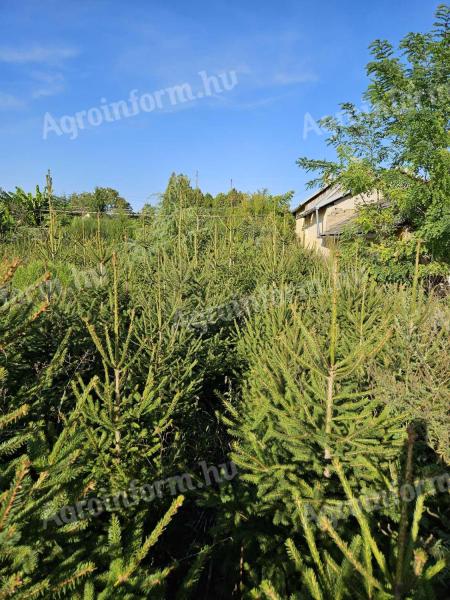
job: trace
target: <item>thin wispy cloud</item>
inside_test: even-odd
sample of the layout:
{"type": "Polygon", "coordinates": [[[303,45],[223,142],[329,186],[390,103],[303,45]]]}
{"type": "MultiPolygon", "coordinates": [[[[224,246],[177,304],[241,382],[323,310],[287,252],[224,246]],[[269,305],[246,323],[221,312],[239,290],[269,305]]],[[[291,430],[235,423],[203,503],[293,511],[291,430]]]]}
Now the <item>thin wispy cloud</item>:
{"type": "Polygon", "coordinates": [[[250,36],[228,36],[215,40],[213,48],[205,46],[201,35],[193,39],[172,26],[163,30],[155,30],[154,25],[147,23],[139,23],[134,30],[134,45],[121,48],[115,66],[120,76],[134,77],[141,84],[147,77],[160,85],[168,85],[168,78],[189,79],[193,73],[203,70],[210,72],[234,70],[238,73],[240,84],[234,95],[261,94],[264,98],[256,97],[249,102],[243,100],[242,105],[257,106],[274,102],[281,92],[276,92],[276,88],[299,87],[318,81],[318,76],[305,49],[304,36],[287,28],[276,31],[254,33],[250,36]]]}
{"type": "Polygon", "coordinates": [[[241,42],[241,47],[235,49],[245,60],[245,65],[241,67],[240,72],[246,74],[249,87],[254,88],[271,88],[301,85],[317,81],[318,77],[303,49],[303,39],[301,35],[288,31],[280,31],[267,34],[257,34],[252,39],[241,42]]]}
{"type": "Polygon", "coordinates": [[[63,73],[66,69],[65,62],[70,59],[75,58],[79,53],[76,48],[65,46],[53,46],[34,45],[25,47],[14,47],[0,46],[0,64],[8,65],[16,71],[15,80],[15,89],[21,88],[21,99],[10,93],[0,93],[0,110],[10,110],[24,107],[32,100],[54,96],[63,92],[65,88],[65,78],[63,73]],[[33,70],[33,66],[38,68],[33,70]]]}
{"type": "Polygon", "coordinates": [[[290,97],[295,96],[296,93],[295,88],[285,86],[279,89],[275,87],[268,91],[262,96],[257,98],[253,98],[252,94],[236,95],[228,95],[225,97],[214,97],[219,108],[224,108],[236,111],[248,111],[260,109],[271,106],[290,97]]]}
{"type": "Polygon", "coordinates": [[[283,86],[288,85],[293,85],[318,81],[318,76],[312,72],[305,69],[305,71],[293,72],[283,72],[275,73],[273,77],[273,82],[275,85],[279,85],[283,86]]]}
{"type": "Polygon", "coordinates": [[[79,53],[77,49],[69,47],[54,47],[35,46],[21,49],[7,47],[0,47],[0,62],[15,64],[28,64],[32,63],[53,64],[60,64],[68,59],[76,57],[79,53]]]}
{"type": "Polygon", "coordinates": [[[31,95],[33,99],[38,99],[44,97],[48,97],[56,95],[64,91],[65,87],[65,83],[64,76],[60,73],[51,73],[38,71],[32,72],[32,77],[36,82],[37,86],[33,90],[31,95]]]}
{"type": "Polygon", "coordinates": [[[0,110],[14,110],[24,108],[25,104],[22,100],[13,95],[0,92],[0,110]]]}

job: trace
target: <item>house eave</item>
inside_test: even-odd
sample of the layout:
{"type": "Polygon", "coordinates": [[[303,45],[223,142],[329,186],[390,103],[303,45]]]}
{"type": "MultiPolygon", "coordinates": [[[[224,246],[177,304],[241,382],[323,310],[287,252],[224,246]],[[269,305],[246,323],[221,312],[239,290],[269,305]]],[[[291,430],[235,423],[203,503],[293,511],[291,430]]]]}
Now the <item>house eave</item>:
{"type": "Polygon", "coordinates": [[[300,204],[295,210],[291,211],[296,218],[302,218],[318,210],[334,204],[336,202],[350,195],[348,191],[344,191],[334,184],[329,184],[318,191],[300,204]],[[320,199],[311,207],[299,213],[300,208],[311,202],[329,189],[331,188],[331,192],[320,199]],[[334,185],[336,189],[332,189],[334,185]]]}
{"type": "Polygon", "coordinates": [[[329,184],[317,190],[307,198],[301,201],[301,202],[297,207],[290,211],[294,215],[304,206],[309,202],[313,200],[322,193],[332,186],[334,184],[329,184]]]}

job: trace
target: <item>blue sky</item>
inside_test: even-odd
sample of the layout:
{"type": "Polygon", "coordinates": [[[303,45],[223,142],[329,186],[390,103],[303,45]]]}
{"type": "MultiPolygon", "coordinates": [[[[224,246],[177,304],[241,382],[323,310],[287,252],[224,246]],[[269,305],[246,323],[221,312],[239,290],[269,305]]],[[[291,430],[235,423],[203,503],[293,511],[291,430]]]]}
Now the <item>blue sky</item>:
{"type": "Polygon", "coordinates": [[[96,185],[114,187],[137,209],[164,189],[171,171],[180,172],[197,179],[202,190],[218,193],[233,185],[244,192],[265,188],[276,194],[295,189],[297,199],[304,196],[307,177],[294,163],[300,155],[323,157],[329,155],[324,136],[312,127],[313,119],[339,111],[338,103],[349,100],[359,105],[366,85],[365,66],[369,58],[368,45],[375,38],[386,38],[395,43],[410,31],[430,30],[437,2],[427,0],[253,1],[217,1],[85,0],[0,0],[0,187],[13,190],[16,185],[31,190],[44,181],[47,168],[51,169],[57,194],[92,190],[96,185]],[[167,97],[147,113],[137,104],[136,114],[103,122],[96,127],[83,121],[74,138],[67,124],[63,133],[61,118],[104,106],[129,98],[133,89],[138,97],[181,84],[189,84],[196,99],[180,102],[167,97]],[[210,76],[226,73],[232,85],[205,95],[200,72],[210,76]]]}

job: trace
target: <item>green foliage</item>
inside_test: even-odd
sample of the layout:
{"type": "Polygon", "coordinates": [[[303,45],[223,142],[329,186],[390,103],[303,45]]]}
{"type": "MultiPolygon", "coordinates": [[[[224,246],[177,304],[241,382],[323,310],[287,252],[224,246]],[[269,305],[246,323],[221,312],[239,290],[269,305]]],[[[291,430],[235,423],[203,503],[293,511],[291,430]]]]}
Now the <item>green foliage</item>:
{"type": "Polygon", "coordinates": [[[48,207],[48,198],[45,192],[41,192],[38,185],[34,194],[27,193],[17,186],[15,193],[9,194],[8,204],[15,219],[19,225],[40,226],[44,220],[44,212],[48,207]]]}
{"type": "Polygon", "coordinates": [[[0,234],[3,235],[9,232],[13,228],[14,224],[14,219],[11,213],[10,203],[10,199],[7,193],[0,190],[0,234]]]}
{"type": "Polygon", "coordinates": [[[377,597],[377,590],[402,598],[442,596],[448,582],[449,504],[445,494],[427,494],[413,506],[386,506],[374,514],[336,514],[343,502],[397,488],[402,478],[439,476],[448,460],[448,305],[445,298],[420,288],[420,263],[411,286],[380,285],[360,264],[329,263],[298,245],[287,206],[289,197],[231,191],[213,198],[191,187],[185,177],[172,177],[167,199],[152,210],[149,219],[100,214],[85,218],[62,215],[48,179],[49,216],[34,235],[20,227],[1,245],[0,288],[0,598],[262,598],[326,598],[377,597]],[[409,423],[418,424],[413,460],[406,470],[405,441],[409,423]],[[202,479],[198,463],[216,466],[223,482],[202,479]],[[157,481],[163,491],[146,500],[135,490],[157,481]],[[240,475],[227,481],[224,465],[233,458],[240,475]],[[192,474],[193,485],[186,485],[185,474],[192,474]]]}
{"type": "Polygon", "coordinates": [[[123,211],[128,212],[132,210],[130,204],[120,195],[118,191],[112,188],[108,188],[96,187],[93,192],[87,192],[72,194],[69,198],[68,203],[68,207],[82,212],[103,213],[107,211],[123,211]]]}
{"type": "MultiPolygon", "coordinates": [[[[318,177],[310,184],[337,182],[355,194],[377,191],[383,200],[383,208],[371,206],[362,207],[355,223],[356,230],[373,236],[375,244],[356,244],[359,256],[365,258],[375,273],[385,279],[390,275],[385,265],[389,261],[394,265],[390,280],[411,278],[414,267],[414,256],[410,249],[421,239],[421,259],[424,275],[448,274],[450,251],[450,164],[448,128],[450,113],[450,98],[448,86],[450,58],[448,42],[449,26],[449,8],[443,4],[437,10],[435,28],[426,34],[410,33],[401,41],[397,53],[388,41],[376,40],[371,46],[373,60],[366,66],[370,82],[364,97],[367,107],[360,111],[351,103],[342,104],[343,122],[331,117],[324,118],[321,125],[330,132],[328,142],[336,151],[336,161],[299,159],[298,164],[308,171],[317,171],[318,177]],[[400,226],[414,237],[411,245],[397,234],[400,226]]],[[[349,234],[349,252],[354,254],[355,232],[349,234]]]]}
{"type": "MultiPolygon", "coordinates": [[[[403,598],[414,588],[416,597],[433,597],[430,578],[444,569],[449,548],[439,557],[439,544],[428,548],[424,536],[417,540],[417,530],[422,517],[423,499],[418,498],[414,519],[402,534],[402,523],[407,517],[395,506],[380,507],[373,516],[358,508],[358,498],[375,498],[384,493],[393,495],[401,477],[401,464],[408,420],[420,421],[427,442],[447,461],[448,430],[448,307],[417,289],[380,288],[367,274],[349,270],[337,275],[336,261],[329,276],[320,278],[293,301],[286,301],[249,320],[240,340],[240,350],[248,363],[240,395],[231,394],[225,403],[228,413],[224,418],[234,439],[231,456],[240,470],[240,483],[249,491],[239,491],[246,504],[235,501],[228,519],[241,515],[244,520],[240,527],[245,553],[254,557],[245,570],[248,581],[254,584],[262,580],[260,590],[267,597],[287,597],[287,590],[298,590],[299,597],[326,598],[372,597],[403,598]],[[285,540],[289,535],[304,536],[301,553],[302,561],[294,560],[302,578],[297,583],[278,552],[277,541],[284,531],[285,540]],[[348,511],[343,518],[339,508],[344,500],[355,513],[358,528],[348,511]],[[399,558],[399,545],[410,548],[408,561],[399,558]],[[398,529],[389,546],[382,531],[398,529]],[[399,559],[403,563],[401,575],[395,572],[399,559]],[[423,564],[419,576],[413,572],[418,563],[423,564]],[[331,524],[338,517],[338,526],[331,524]]],[[[424,476],[442,471],[422,447],[417,456],[417,472],[424,476]]],[[[437,502],[448,520],[448,503],[441,498],[429,500],[430,507],[437,502]]]]}
{"type": "Polygon", "coordinates": [[[313,295],[308,293],[304,302],[289,301],[260,315],[248,325],[242,339],[242,351],[249,362],[249,370],[238,409],[229,403],[231,431],[236,440],[232,457],[236,464],[250,473],[246,478],[257,486],[262,505],[281,504],[275,520],[285,522],[291,504],[288,500],[295,489],[314,502],[324,497],[332,498],[335,482],[331,477],[330,467],[333,456],[342,460],[352,480],[361,492],[382,482],[388,474],[389,464],[398,454],[402,438],[401,426],[392,413],[392,408],[381,404],[369,372],[373,362],[382,360],[384,348],[391,335],[391,317],[384,312],[384,291],[380,289],[363,274],[349,273],[339,279],[336,262],[332,273],[318,281],[313,295]]]}

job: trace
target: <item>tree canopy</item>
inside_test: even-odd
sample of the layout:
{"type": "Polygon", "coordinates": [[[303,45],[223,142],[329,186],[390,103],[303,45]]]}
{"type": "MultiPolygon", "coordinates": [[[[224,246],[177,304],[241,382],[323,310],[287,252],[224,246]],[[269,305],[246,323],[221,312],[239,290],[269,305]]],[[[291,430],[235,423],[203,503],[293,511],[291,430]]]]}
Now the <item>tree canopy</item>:
{"type": "Polygon", "coordinates": [[[125,211],[132,211],[132,207],[128,201],[120,195],[118,191],[112,188],[96,187],[93,192],[89,192],[75,193],[70,196],[69,201],[70,207],[87,211],[98,212],[104,213],[103,212],[120,210],[125,211]]]}
{"type": "Polygon", "coordinates": [[[400,43],[397,49],[387,40],[375,40],[371,45],[372,60],[366,65],[370,82],[363,97],[368,108],[359,111],[354,104],[347,102],[341,105],[344,117],[341,121],[331,116],[324,118],[320,124],[330,133],[327,142],[335,150],[336,160],[320,160],[302,157],[298,160],[299,166],[318,175],[309,185],[337,182],[354,194],[378,190],[384,199],[383,207],[373,206],[362,209],[356,224],[359,229],[376,237],[370,251],[375,259],[410,260],[414,254],[417,241],[421,241],[421,261],[429,264],[429,271],[447,272],[450,256],[450,171],[449,138],[450,101],[449,90],[450,47],[448,42],[450,13],[448,6],[440,6],[436,13],[436,21],[432,30],[426,33],[409,33],[400,43]],[[398,239],[396,232],[400,223],[406,226],[413,234],[409,239],[398,239]]]}

